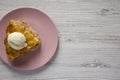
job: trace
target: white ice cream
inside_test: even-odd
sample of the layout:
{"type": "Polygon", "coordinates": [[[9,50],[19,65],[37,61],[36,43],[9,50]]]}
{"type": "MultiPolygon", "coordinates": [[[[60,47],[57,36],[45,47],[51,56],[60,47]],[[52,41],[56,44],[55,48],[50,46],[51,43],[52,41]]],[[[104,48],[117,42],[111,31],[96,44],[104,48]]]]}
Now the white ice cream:
{"type": "Polygon", "coordinates": [[[26,39],[24,35],[22,33],[18,32],[14,32],[10,34],[9,34],[7,39],[8,43],[10,46],[12,48],[16,50],[18,50],[22,49],[27,46],[26,39]]]}

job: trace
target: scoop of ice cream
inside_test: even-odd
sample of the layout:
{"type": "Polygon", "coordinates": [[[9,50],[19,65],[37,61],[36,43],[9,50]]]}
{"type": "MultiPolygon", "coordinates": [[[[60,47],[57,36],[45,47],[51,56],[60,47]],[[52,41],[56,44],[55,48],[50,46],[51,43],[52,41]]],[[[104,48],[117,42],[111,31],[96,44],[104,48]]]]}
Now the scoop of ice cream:
{"type": "Polygon", "coordinates": [[[16,50],[18,50],[22,49],[27,46],[26,39],[24,35],[22,33],[18,32],[14,32],[10,34],[9,34],[7,39],[8,43],[10,46],[12,48],[16,50]]]}

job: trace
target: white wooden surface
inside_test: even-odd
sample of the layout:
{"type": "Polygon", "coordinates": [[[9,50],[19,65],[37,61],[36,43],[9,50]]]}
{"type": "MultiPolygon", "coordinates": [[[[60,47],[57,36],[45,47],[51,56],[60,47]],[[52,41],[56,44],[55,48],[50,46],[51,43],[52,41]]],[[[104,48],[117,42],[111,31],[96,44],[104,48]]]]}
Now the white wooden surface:
{"type": "Polygon", "coordinates": [[[13,70],[6,65],[6,64],[1,61],[0,62],[0,80],[120,80],[120,0],[0,0],[0,19],[7,13],[12,10],[21,7],[31,7],[39,9],[43,11],[49,15],[55,23],[57,28],[59,32],[59,49],[53,59],[47,64],[43,67],[35,71],[29,72],[21,72],[13,70]]]}

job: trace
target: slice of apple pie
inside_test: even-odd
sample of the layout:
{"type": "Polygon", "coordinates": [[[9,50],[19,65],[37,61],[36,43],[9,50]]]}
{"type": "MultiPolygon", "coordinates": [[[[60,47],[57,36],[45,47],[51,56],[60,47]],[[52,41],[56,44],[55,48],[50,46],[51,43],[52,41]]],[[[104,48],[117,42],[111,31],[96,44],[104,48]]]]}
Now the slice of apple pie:
{"type": "Polygon", "coordinates": [[[27,23],[22,20],[14,21],[16,20],[10,20],[9,25],[7,27],[6,32],[6,36],[4,42],[6,47],[6,51],[10,60],[11,61],[16,60],[14,59],[18,58],[23,55],[27,52],[29,51],[36,50],[40,45],[40,39],[38,35],[34,29],[33,31],[33,28],[27,24],[27,23]]]}

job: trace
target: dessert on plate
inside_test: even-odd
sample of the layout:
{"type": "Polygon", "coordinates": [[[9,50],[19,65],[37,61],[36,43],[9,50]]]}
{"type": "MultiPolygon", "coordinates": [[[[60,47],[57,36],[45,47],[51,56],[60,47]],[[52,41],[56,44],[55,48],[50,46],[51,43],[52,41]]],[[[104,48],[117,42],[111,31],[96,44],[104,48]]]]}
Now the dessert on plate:
{"type": "Polygon", "coordinates": [[[25,54],[27,53],[25,52],[32,51],[33,51],[37,49],[40,45],[40,39],[36,31],[24,21],[22,20],[14,21],[16,20],[10,20],[9,25],[7,27],[6,32],[6,36],[4,40],[4,43],[6,47],[6,51],[10,60],[11,61],[12,61],[20,57],[25,54]]]}

